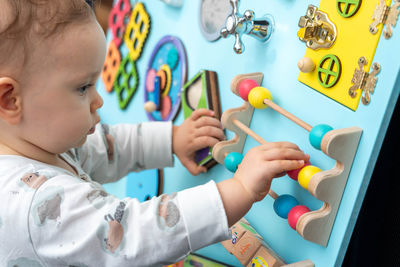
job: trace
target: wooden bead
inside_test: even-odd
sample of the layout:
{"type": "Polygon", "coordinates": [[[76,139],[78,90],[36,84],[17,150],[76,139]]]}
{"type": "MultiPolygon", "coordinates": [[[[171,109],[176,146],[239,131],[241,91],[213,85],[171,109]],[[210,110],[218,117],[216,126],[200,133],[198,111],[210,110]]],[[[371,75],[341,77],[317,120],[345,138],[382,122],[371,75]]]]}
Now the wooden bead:
{"type": "Polygon", "coordinates": [[[322,171],[321,169],[315,166],[310,165],[302,168],[299,172],[298,177],[298,181],[300,185],[304,188],[308,190],[308,186],[310,181],[314,174],[315,174],[322,171]]]}
{"type": "Polygon", "coordinates": [[[293,207],[290,211],[288,215],[288,222],[291,228],[295,230],[296,230],[296,226],[299,219],[302,215],[308,212],[310,212],[310,209],[307,207],[303,205],[300,205],[293,207]]]}
{"type": "Polygon", "coordinates": [[[296,206],[300,204],[299,203],[296,198],[290,195],[286,194],[282,195],[279,196],[279,197],[275,199],[273,206],[274,210],[279,217],[286,219],[288,218],[288,215],[291,209],[296,206]]]}
{"type": "Polygon", "coordinates": [[[255,87],[257,87],[259,86],[257,82],[255,80],[251,79],[245,79],[239,83],[238,90],[238,92],[240,96],[243,100],[248,101],[248,95],[251,90],[255,87]]]}
{"type": "Polygon", "coordinates": [[[241,162],[243,160],[243,156],[241,153],[235,152],[231,152],[225,157],[224,162],[225,167],[230,171],[234,173],[235,172],[236,172],[238,166],[241,162]]]}
{"type": "Polygon", "coordinates": [[[155,103],[151,101],[147,101],[144,105],[144,108],[146,112],[150,113],[154,112],[157,108],[156,104],[155,103]]]}
{"type": "Polygon", "coordinates": [[[264,99],[267,99],[272,100],[272,95],[269,90],[263,87],[258,87],[260,86],[253,88],[248,95],[248,100],[250,104],[251,105],[255,108],[260,109],[264,109],[268,107],[267,105],[263,103],[264,99]]]}
{"type": "Polygon", "coordinates": [[[298,181],[298,174],[302,168],[305,168],[303,167],[308,166],[312,164],[308,161],[306,162],[305,162],[304,166],[303,166],[300,168],[289,171],[287,171],[287,175],[292,179],[296,181],[298,181]]]}
{"type": "Polygon", "coordinates": [[[312,59],[308,57],[304,57],[298,61],[297,65],[300,71],[304,73],[308,73],[314,70],[315,68],[315,64],[312,60],[312,59]]]}
{"type": "Polygon", "coordinates": [[[323,138],[325,134],[334,129],[330,126],[325,124],[320,124],[315,126],[314,126],[311,130],[309,134],[309,140],[312,146],[317,149],[320,150],[321,150],[321,143],[323,138]]]}

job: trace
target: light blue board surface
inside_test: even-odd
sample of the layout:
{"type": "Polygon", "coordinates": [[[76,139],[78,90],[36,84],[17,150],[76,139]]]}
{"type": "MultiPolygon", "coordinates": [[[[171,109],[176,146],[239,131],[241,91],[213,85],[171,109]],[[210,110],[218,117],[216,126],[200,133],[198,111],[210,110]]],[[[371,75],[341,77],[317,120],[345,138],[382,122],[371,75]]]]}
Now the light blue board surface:
{"type": "MultiPolygon", "coordinates": [[[[210,43],[204,39],[199,29],[199,11],[200,1],[185,1],[183,8],[172,8],[159,1],[146,1],[144,1],[151,17],[151,31],[143,52],[137,63],[140,85],[127,110],[120,111],[115,93],[106,93],[103,84],[99,81],[98,88],[105,101],[103,108],[99,112],[103,121],[108,123],[127,122],[133,123],[147,121],[143,108],[145,71],[152,51],[157,42],[165,35],[174,35],[180,38],[186,47],[188,58],[188,80],[202,68],[218,72],[222,111],[242,105],[242,100],[232,94],[229,87],[231,79],[237,74],[253,72],[264,72],[263,86],[269,88],[276,103],[311,125],[326,123],[337,129],[355,126],[362,128],[363,133],[332,232],[327,248],[325,248],[305,240],[289,227],[286,221],[278,217],[273,211],[271,198],[268,197],[255,205],[245,217],[273,249],[288,263],[309,259],[319,266],[340,266],[346,251],[389,121],[400,90],[400,26],[395,27],[393,37],[389,40],[381,39],[373,61],[381,64],[381,70],[371,103],[367,106],[360,104],[356,113],[297,81],[298,71],[296,63],[304,54],[306,48],[304,43],[299,41],[297,35],[299,17],[305,14],[306,9],[309,4],[319,5],[319,1],[309,1],[279,0],[265,2],[261,0],[241,1],[240,12],[250,8],[259,16],[267,13],[272,14],[275,20],[275,30],[269,43],[263,44],[248,36],[243,38],[246,48],[244,55],[237,55],[232,51],[233,37],[210,43]]],[[[330,169],[335,163],[321,152],[312,148],[308,141],[307,132],[279,114],[268,109],[255,111],[250,128],[268,141],[293,141],[310,154],[313,164],[323,169],[330,169]]],[[[193,178],[175,158],[175,167],[165,169],[164,192],[169,193],[205,183],[212,179],[218,182],[232,176],[223,166],[216,166],[207,173],[193,178]]],[[[285,177],[273,181],[272,189],[279,194],[292,194],[303,204],[307,205],[312,209],[317,209],[321,204],[291,179],[285,177]]],[[[201,254],[235,266],[240,266],[239,262],[220,245],[216,244],[197,251],[201,254]]],[[[119,196],[125,194],[126,180],[122,180],[116,185],[106,185],[109,191],[119,196]]],[[[244,152],[257,144],[253,139],[247,137],[244,152]]],[[[175,123],[182,124],[184,114],[180,113],[175,123]]],[[[382,174],[382,182],[388,177],[382,174]]],[[[228,140],[234,135],[227,133],[228,140]]]]}

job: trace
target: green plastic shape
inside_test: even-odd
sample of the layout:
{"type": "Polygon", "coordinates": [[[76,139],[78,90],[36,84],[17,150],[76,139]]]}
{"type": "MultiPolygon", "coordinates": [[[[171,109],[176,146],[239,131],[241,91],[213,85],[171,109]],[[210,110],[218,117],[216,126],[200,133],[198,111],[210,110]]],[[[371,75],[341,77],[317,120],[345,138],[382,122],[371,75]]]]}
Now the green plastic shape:
{"type": "Polygon", "coordinates": [[[130,58],[130,56],[126,56],[120,65],[114,82],[114,88],[117,94],[118,98],[119,105],[122,110],[126,109],[132,98],[138,86],[139,82],[139,78],[137,72],[136,65],[135,61],[130,58]]]}
{"type": "Polygon", "coordinates": [[[362,1],[363,0],[336,0],[336,5],[337,11],[341,17],[348,18],[354,15],[359,9],[361,5],[362,1]]]}
{"type": "Polygon", "coordinates": [[[341,73],[341,63],[338,57],[332,54],[326,54],[321,60],[318,66],[317,70],[318,80],[319,84],[325,88],[329,88],[334,86],[336,84],[340,77],[341,73]]]}

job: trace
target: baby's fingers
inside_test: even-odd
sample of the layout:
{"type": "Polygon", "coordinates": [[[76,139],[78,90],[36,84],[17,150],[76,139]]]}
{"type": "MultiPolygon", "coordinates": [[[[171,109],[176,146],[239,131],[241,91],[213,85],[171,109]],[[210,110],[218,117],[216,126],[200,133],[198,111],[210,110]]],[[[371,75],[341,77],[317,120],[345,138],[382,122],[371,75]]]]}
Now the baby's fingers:
{"type": "Polygon", "coordinates": [[[193,119],[191,120],[195,121],[202,117],[203,116],[207,116],[211,117],[214,116],[214,111],[206,109],[198,109],[196,110],[191,114],[190,119],[193,119]]]}
{"type": "Polygon", "coordinates": [[[309,158],[309,156],[303,152],[299,150],[291,148],[273,148],[263,152],[262,156],[263,160],[271,161],[274,160],[302,160],[307,161],[309,158]]]}
{"type": "Polygon", "coordinates": [[[214,117],[207,116],[203,116],[194,121],[194,124],[196,128],[200,128],[206,126],[210,126],[218,128],[223,129],[221,122],[216,118],[214,117]]]}
{"type": "Polygon", "coordinates": [[[206,147],[213,147],[217,142],[218,144],[219,140],[213,137],[209,136],[202,136],[195,138],[193,141],[193,149],[196,151],[206,147]]]}
{"type": "Polygon", "coordinates": [[[198,175],[198,174],[206,172],[207,170],[204,166],[200,166],[194,161],[188,158],[186,158],[182,160],[182,163],[192,175],[198,175]]]}
{"type": "Polygon", "coordinates": [[[225,136],[223,130],[220,128],[209,126],[205,126],[197,129],[196,128],[195,137],[208,136],[214,137],[218,139],[219,140],[224,140],[225,138],[225,136]]]}
{"type": "Polygon", "coordinates": [[[301,149],[295,144],[290,142],[282,141],[284,142],[267,142],[266,144],[262,144],[260,147],[261,150],[268,150],[276,148],[287,148],[299,150],[301,149]]]}
{"type": "Polygon", "coordinates": [[[303,160],[277,160],[273,161],[270,161],[270,163],[269,167],[271,168],[270,170],[274,173],[274,177],[278,177],[282,176],[282,174],[288,171],[300,168],[304,165],[305,161],[303,160]]]}

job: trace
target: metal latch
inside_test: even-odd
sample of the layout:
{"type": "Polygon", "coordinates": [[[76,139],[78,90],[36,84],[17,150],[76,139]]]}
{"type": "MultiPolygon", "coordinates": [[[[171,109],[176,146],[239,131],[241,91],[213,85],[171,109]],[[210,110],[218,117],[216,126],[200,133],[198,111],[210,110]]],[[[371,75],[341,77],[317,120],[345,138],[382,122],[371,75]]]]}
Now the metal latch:
{"type": "Polygon", "coordinates": [[[390,7],[385,5],[385,0],[380,0],[375,9],[372,17],[373,21],[370,25],[369,30],[372,34],[376,34],[378,30],[376,25],[382,24],[386,25],[386,28],[383,34],[386,39],[388,39],[392,36],[393,32],[393,28],[396,24],[400,11],[400,10],[397,9],[400,7],[400,0],[394,0],[394,4],[390,7]]]}
{"type": "Polygon", "coordinates": [[[336,27],[334,23],[330,21],[328,15],[320,10],[314,5],[309,5],[305,16],[301,16],[299,20],[298,25],[300,28],[297,33],[300,40],[306,43],[307,47],[312,49],[327,48],[331,47],[336,39],[337,33],[336,27]]]}
{"type": "Polygon", "coordinates": [[[377,80],[376,76],[380,71],[381,67],[379,63],[374,63],[372,66],[372,72],[370,73],[364,71],[364,66],[367,65],[367,61],[365,57],[360,57],[358,63],[359,69],[355,69],[352,80],[353,85],[349,88],[349,95],[354,98],[357,94],[355,90],[360,89],[364,92],[364,96],[362,98],[362,103],[365,105],[369,104],[371,99],[371,94],[373,94],[376,86],[377,80]]]}

